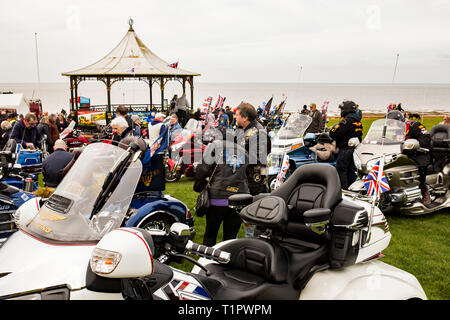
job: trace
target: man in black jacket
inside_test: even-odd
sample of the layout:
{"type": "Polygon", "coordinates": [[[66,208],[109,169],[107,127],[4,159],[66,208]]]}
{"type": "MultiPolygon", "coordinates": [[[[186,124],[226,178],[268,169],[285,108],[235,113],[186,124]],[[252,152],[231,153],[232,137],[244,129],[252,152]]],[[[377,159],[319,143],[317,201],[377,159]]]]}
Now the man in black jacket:
{"type": "Polygon", "coordinates": [[[320,133],[322,126],[322,115],[320,111],[318,111],[315,103],[310,104],[310,111],[309,115],[312,119],[312,121],[306,131],[308,133],[320,133]]]}
{"type": "Polygon", "coordinates": [[[362,139],[362,124],[360,121],[359,117],[356,113],[356,104],[352,101],[345,101],[338,106],[340,107],[342,120],[333,126],[330,131],[330,137],[336,141],[336,144],[339,149],[339,153],[336,162],[336,168],[339,174],[342,188],[347,189],[356,179],[356,168],[353,159],[354,148],[348,146],[348,143],[351,138],[356,137],[361,141],[362,139]]]}
{"type": "Polygon", "coordinates": [[[271,151],[271,142],[264,127],[257,121],[257,113],[255,108],[249,103],[242,103],[237,107],[236,116],[236,125],[244,132],[238,130],[236,134],[238,139],[244,146],[249,155],[248,178],[249,187],[251,195],[267,192],[265,181],[265,169],[267,162],[267,156],[271,151]]]}
{"type": "MultiPolygon", "coordinates": [[[[422,202],[425,206],[431,204],[431,198],[430,193],[426,184],[426,180],[427,168],[431,161],[430,153],[418,151],[403,152],[411,159],[416,162],[418,166],[419,180],[419,186],[421,190],[422,196],[422,202]]],[[[431,137],[423,124],[419,122],[420,118],[420,115],[412,114],[406,124],[405,140],[408,139],[415,139],[418,141],[421,148],[430,149],[431,147],[431,137]]],[[[388,116],[389,119],[389,113],[388,116]]]]}
{"type": "Polygon", "coordinates": [[[55,141],[54,148],[54,152],[43,160],[42,166],[45,185],[49,187],[56,188],[63,178],[62,171],[66,166],[70,162],[74,156],[72,153],[67,151],[66,143],[63,140],[59,139],[55,141]]]}
{"type": "Polygon", "coordinates": [[[17,143],[22,145],[23,148],[28,148],[33,149],[37,148],[40,138],[39,133],[36,126],[37,124],[37,118],[35,114],[30,112],[26,114],[24,118],[16,122],[11,132],[10,139],[14,139],[17,143]]]}

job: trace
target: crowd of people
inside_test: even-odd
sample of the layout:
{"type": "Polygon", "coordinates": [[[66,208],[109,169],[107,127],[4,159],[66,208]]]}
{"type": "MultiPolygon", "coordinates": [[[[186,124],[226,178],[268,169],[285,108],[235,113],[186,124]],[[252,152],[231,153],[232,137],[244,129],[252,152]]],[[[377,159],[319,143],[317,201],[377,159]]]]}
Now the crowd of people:
{"type": "Polygon", "coordinates": [[[60,170],[65,167],[73,156],[73,154],[67,150],[67,145],[59,136],[68,125],[68,120],[64,109],[58,114],[44,112],[39,120],[35,113],[30,112],[24,115],[18,115],[14,112],[7,115],[7,119],[3,120],[0,125],[0,135],[1,139],[0,144],[0,151],[6,147],[9,140],[14,140],[17,145],[24,149],[41,149],[46,155],[42,163],[44,180],[45,184],[49,187],[56,187],[62,178],[60,170]]]}
{"type": "MultiPolygon", "coordinates": [[[[194,187],[194,191],[200,192],[208,186],[210,197],[210,205],[206,214],[206,228],[202,244],[210,246],[215,245],[220,227],[223,223],[223,240],[234,239],[243,223],[236,211],[228,207],[228,197],[234,194],[247,193],[253,195],[267,192],[267,183],[263,173],[271,147],[271,141],[255,107],[248,103],[242,103],[233,110],[228,106],[214,110],[203,117],[199,107],[196,112],[188,111],[190,107],[184,93],[179,99],[175,94],[170,104],[170,121],[166,124],[162,123],[168,115],[160,112],[148,124],[148,128],[142,129],[139,116],[129,114],[126,106],[119,106],[116,110],[116,117],[112,119],[110,125],[113,130],[112,144],[120,145],[121,141],[130,137],[141,137],[148,140],[149,147],[158,142],[158,151],[151,157],[143,157],[143,178],[138,186],[139,190],[165,191],[165,174],[164,153],[183,129],[190,117],[204,122],[203,131],[216,127],[224,139],[217,139],[207,145],[204,153],[213,159],[208,162],[203,161],[197,166],[194,187]],[[245,159],[238,159],[238,150],[244,151],[245,159]],[[224,138],[231,133],[235,136],[234,140],[224,138]],[[256,161],[250,161],[251,157],[256,154],[256,161]],[[217,153],[219,149],[227,152],[217,153]]],[[[58,114],[44,114],[39,120],[34,113],[28,113],[24,116],[15,114],[8,115],[8,119],[1,121],[0,148],[4,148],[9,139],[13,139],[24,148],[30,149],[47,147],[48,156],[43,160],[43,173],[45,185],[53,188],[58,185],[68,168],[76,159],[73,153],[68,151],[67,145],[60,137],[61,132],[69,125],[65,111],[58,114]]],[[[304,105],[300,113],[312,118],[306,133],[322,133],[327,130],[329,135],[338,149],[336,166],[343,189],[347,189],[356,179],[356,169],[353,158],[354,148],[349,146],[349,139],[356,138],[361,142],[363,133],[362,112],[354,101],[343,101],[339,106],[341,120],[328,130],[322,112],[318,110],[316,104],[304,105]]],[[[403,115],[401,104],[391,106],[388,118],[408,122],[407,138],[417,139],[424,148],[428,147],[429,141],[425,127],[420,122],[420,115],[412,113],[403,115]]],[[[424,182],[426,167],[430,159],[415,159],[419,164],[419,171],[424,204],[430,202],[424,182]]],[[[445,116],[443,123],[450,124],[450,116],[445,116]]]]}

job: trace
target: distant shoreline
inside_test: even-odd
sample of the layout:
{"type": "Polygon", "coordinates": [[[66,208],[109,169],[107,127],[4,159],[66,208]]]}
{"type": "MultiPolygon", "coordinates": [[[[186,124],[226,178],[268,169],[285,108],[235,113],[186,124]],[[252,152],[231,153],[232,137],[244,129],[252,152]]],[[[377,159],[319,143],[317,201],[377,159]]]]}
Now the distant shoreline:
{"type": "MultiPolygon", "coordinates": [[[[437,111],[431,111],[423,112],[413,111],[413,110],[409,112],[415,113],[419,113],[421,117],[443,117],[445,113],[437,111]]],[[[386,114],[385,113],[369,112],[364,112],[363,110],[363,118],[384,118],[386,114]]],[[[329,119],[336,119],[340,118],[339,116],[335,115],[331,115],[330,114],[329,119]]]]}

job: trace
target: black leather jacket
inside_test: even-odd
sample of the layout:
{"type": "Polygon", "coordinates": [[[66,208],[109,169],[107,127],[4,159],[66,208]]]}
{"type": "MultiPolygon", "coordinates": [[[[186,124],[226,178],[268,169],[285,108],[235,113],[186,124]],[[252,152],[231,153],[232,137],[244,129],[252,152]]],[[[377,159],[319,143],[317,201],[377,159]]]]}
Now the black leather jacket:
{"type": "Polygon", "coordinates": [[[244,193],[249,193],[248,185],[246,176],[247,160],[247,154],[243,148],[237,144],[221,140],[216,140],[208,145],[204,152],[202,163],[197,166],[195,182],[194,187],[194,191],[201,192],[207,183],[206,179],[212,176],[209,189],[210,193],[209,195],[211,199],[228,199],[229,195],[244,193]]]}

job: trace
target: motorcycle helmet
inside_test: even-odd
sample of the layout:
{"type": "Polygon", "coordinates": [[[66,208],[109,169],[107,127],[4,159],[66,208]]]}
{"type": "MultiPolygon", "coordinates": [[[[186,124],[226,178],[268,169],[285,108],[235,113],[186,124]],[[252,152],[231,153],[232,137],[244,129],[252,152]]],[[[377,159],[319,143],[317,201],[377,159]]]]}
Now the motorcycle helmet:
{"type": "Polygon", "coordinates": [[[387,119],[399,120],[400,121],[405,122],[405,118],[402,113],[398,110],[393,110],[388,113],[386,117],[387,117],[387,119]]]}
{"type": "Polygon", "coordinates": [[[352,101],[343,101],[339,106],[339,107],[341,110],[341,117],[345,117],[348,114],[356,111],[356,104],[352,101]]]}

